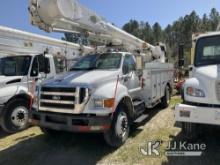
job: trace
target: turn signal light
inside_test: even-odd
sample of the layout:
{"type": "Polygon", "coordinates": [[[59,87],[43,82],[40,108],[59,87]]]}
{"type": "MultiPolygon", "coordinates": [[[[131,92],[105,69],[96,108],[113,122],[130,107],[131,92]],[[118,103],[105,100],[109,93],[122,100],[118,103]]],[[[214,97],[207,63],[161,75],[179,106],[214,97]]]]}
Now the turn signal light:
{"type": "Polygon", "coordinates": [[[104,100],[104,107],[108,108],[112,108],[114,105],[115,99],[113,98],[109,99],[104,100]]]}

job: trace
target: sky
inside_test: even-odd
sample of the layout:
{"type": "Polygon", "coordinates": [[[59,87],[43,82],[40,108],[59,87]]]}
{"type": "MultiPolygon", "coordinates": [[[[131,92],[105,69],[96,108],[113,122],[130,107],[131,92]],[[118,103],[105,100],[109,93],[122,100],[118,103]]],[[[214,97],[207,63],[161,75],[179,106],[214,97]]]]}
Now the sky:
{"type": "MultiPolygon", "coordinates": [[[[108,21],[113,23],[119,27],[121,27],[131,19],[135,19],[139,21],[147,21],[151,24],[153,24],[158,21],[163,28],[172,23],[180,17],[191,13],[192,10],[194,10],[201,16],[205,13],[209,15],[211,8],[215,7],[220,12],[220,0],[80,0],[80,2],[93,10],[98,14],[104,17],[108,21]]],[[[40,30],[36,27],[34,27],[29,23],[28,4],[28,0],[4,0],[0,6],[0,26],[6,26],[26,31],[49,36],[57,38],[60,38],[64,35],[60,34],[54,33],[49,34],[40,30]]]]}

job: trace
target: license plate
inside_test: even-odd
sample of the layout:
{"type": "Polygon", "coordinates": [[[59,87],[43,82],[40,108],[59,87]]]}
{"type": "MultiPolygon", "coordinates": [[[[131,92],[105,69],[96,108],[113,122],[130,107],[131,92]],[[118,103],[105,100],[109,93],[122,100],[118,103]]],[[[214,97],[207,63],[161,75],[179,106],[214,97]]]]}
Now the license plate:
{"type": "Polygon", "coordinates": [[[182,111],[184,110],[180,111],[180,117],[184,117],[189,118],[190,116],[190,111],[184,111],[186,110],[182,111]]]}

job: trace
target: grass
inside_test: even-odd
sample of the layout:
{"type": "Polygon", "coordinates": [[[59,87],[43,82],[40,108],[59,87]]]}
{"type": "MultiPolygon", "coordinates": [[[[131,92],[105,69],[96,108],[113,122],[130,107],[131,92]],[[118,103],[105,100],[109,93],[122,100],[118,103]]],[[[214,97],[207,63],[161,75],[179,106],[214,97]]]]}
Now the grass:
{"type": "Polygon", "coordinates": [[[182,102],[182,100],[180,96],[175,96],[173,97],[172,98],[170,104],[171,107],[173,107],[177,104],[182,102]]]}

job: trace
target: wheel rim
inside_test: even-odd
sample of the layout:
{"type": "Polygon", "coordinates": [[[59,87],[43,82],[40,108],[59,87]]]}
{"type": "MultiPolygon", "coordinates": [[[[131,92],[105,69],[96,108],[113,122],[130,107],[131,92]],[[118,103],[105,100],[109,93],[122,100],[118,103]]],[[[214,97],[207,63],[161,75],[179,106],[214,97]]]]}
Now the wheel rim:
{"type": "Polygon", "coordinates": [[[12,122],[14,126],[18,127],[22,127],[26,125],[28,121],[28,110],[27,108],[23,106],[18,106],[20,107],[16,107],[13,111],[11,115],[11,122],[12,122]]]}
{"type": "Polygon", "coordinates": [[[123,139],[123,140],[126,139],[128,132],[128,120],[127,116],[125,112],[121,112],[118,116],[117,118],[116,127],[116,132],[117,136],[123,139]]]}

